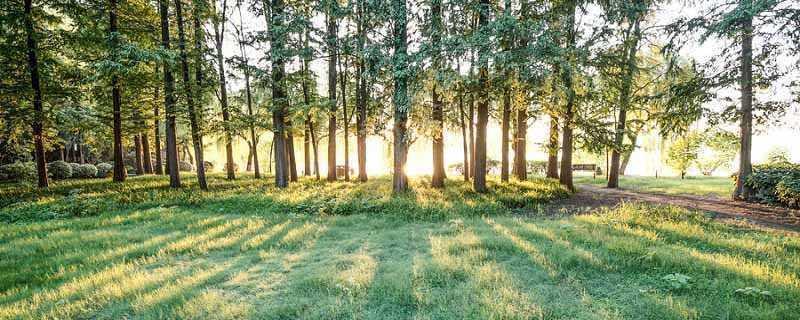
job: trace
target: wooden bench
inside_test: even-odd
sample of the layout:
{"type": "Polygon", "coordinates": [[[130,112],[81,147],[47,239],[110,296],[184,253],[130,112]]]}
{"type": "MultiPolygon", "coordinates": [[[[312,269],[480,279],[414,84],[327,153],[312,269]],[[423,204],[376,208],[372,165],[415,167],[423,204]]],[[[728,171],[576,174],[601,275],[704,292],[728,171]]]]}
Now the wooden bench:
{"type": "Polygon", "coordinates": [[[597,178],[596,177],[596,172],[597,166],[594,164],[573,164],[572,167],[572,171],[591,171],[593,175],[593,179],[597,178]]]}

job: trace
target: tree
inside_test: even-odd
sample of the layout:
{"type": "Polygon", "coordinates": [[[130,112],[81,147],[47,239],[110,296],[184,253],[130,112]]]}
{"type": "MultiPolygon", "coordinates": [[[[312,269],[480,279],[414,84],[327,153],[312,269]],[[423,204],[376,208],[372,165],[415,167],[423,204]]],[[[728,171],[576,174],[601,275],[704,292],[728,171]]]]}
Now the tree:
{"type": "MultiPolygon", "coordinates": [[[[123,182],[127,175],[124,165],[123,160],[122,131],[121,96],[119,78],[116,72],[113,72],[111,76],[113,115],[113,157],[114,161],[113,174],[113,181],[118,182],[123,182]]],[[[117,0],[109,0],[109,31],[111,59],[112,63],[117,63],[119,34],[117,32],[117,0]]]]}
{"type": "Polygon", "coordinates": [[[245,83],[245,95],[247,111],[247,125],[250,135],[250,152],[252,155],[254,173],[254,177],[257,179],[261,178],[259,161],[258,156],[258,141],[255,128],[255,122],[253,108],[252,96],[250,80],[251,78],[251,68],[248,57],[245,50],[245,44],[243,20],[241,12],[242,1],[237,1],[237,8],[239,15],[239,21],[240,25],[236,27],[236,33],[240,54],[241,64],[241,68],[243,71],[245,83]]]}
{"type": "Polygon", "coordinates": [[[684,179],[688,170],[698,157],[702,139],[698,133],[693,132],[677,138],[669,148],[667,161],[669,165],[679,172],[681,179],[684,179]]]}
{"type": "Polygon", "coordinates": [[[575,28],[575,15],[578,4],[576,0],[566,0],[563,4],[563,26],[566,38],[565,47],[565,51],[566,57],[563,57],[559,66],[559,72],[564,89],[566,98],[566,103],[562,117],[563,121],[562,128],[562,155],[559,182],[570,190],[575,190],[572,177],[573,130],[574,123],[576,96],[575,89],[573,84],[574,78],[573,70],[575,67],[575,47],[577,32],[575,28]]]}
{"type": "Polygon", "coordinates": [[[700,153],[696,162],[698,168],[703,175],[710,176],[716,170],[723,167],[727,167],[734,159],[739,149],[739,140],[735,133],[723,130],[714,130],[703,135],[702,148],[705,152],[700,153]]]}
{"type": "Polygon", "coordinates": [[[284,23],[284,4],[283,0],[272,0],[271,13],[269,25],[271,48],[272,78],[272,109],[274,153],[275,157],[275,183],[277,187],[284,188],[288,186],[288,164],[286,141],[286,131],[285,114],[288,104],[286,92],[285,65],[286,54],[285,49],[286,35],[283,29],[284,23]]]}
{"type": "Polygon", "coordinates": [[[329,0],[327,10],[327,44],[329,52],[328,65],[328,89],[329,105],[330,109],[329,113],[328,136],[328,168],[327,181],[334,181],[337,179],[336,168],[336,130],[337,126],[336,122],[337,104],[336,94],[337,86],[337,75],[336,71],[337,65],[337,43],[338,33],[336,11],[338,6],[336,1],[329,0]]]}
{"type": "Polygon", "coordinates": [[[227,179],[235,179],[233,156],[231,119],[228,102],[227,87],[224,58],[222,49],[225,31],[227,6],[227,0],[222,0],[221,4],[222,8],[220,15],[213,18],[214,26],[214,34],[219,80],[219,98],[222,111],[224,136],[225,140],[226,160],[225,168],[227,175],[227,179]]]}
{"type": "MultiPolygon", "coordinates": [[[[478,99],[475,148],[475,156],[474,167],[475,175],[473,181],[474,191],[483,193],[488,191],[486,186],[487,162],[486,143],[487,127],[489,114],[488,65],[490,52],[487,46],[481,46],[479,50],[478,99]]],[[[479,34],[484,33],[483,36],[488,38],[488,27],[490,10],[491,6],[489,0],[481,0],[479,7],[478,17],[479,34]]]]}
{"type": "Polygon", "coordinates": [[[397,193],[409,190],[408,178],[405,172],[405,166],[407,159],[409,139],[407,129],[407,122],[410,109],[410,103],[407,91],[409,64],[407,53],[407,16],[405,0],[392,0],[391,10],[394,21],[392,35],[394,52],[392,60],[392,71],[394,83],[394,93],[393,98],[394,108],[393,147],[393,192],[397,193]]]}
{"type": "Polygon", "coordinates": [[[28,61],[28,65],[31,81],[31,87],[34,93],[33,101],[35,117],[32,126],[35,148],[38,182],[38,188],[47,188],[49,185],[45,155],[43,134],[44,112],[42,104],[42,94],[39,73],[38,51],[35,32],[32,4],[32,0],[25,0],[25,26],[27,43],[28,61]]]}
{"type": "MultiPolygon", "coordinates": [[[[170,176],[170,187],[177,188],[181,186],[178,162],[175,99],[175,82],[172,73],[172,67],[170,61],[166,59],[163,68],[164,94],[164,100],[166,119],[165,129],[166,143],[167,170],[170,176]]],[[[168,5],[167,0],[159,0],[159,7],[161,34],[161,49],[166,51],[170,50],[170,35],[168,5]]]]}

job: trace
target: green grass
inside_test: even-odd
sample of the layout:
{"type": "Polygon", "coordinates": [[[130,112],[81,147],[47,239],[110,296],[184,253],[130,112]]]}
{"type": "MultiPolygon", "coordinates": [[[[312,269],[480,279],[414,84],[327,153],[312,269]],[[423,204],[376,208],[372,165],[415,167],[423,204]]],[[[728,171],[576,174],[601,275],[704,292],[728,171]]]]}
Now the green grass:
{"type": "Polygon", "coordinates": [[[468,184],[450,181],[445,191],[433,190],[414,180],[415,191],[395,198],[389,196],[389,180],[384,178],[364,184],[302,182],[285,191],[275,190],[270,183],[248,179],[229,183],[214,175],[209,193],[167,189],[163,178],[136,178],[123,185],[100,181],[71,181],[57,184],[50,195],[41,197],[30,189],[1,186],[2,200],[25,213],[6,208],[0,210],[6,222],[0,229],[0,318],[92,318],[297,319],[684,319],[691,318],[782,319],[796,318],[800,311],[800,240],[794,235],[715,223],[706,216],[671,207],[625,206],[613,210],[578,216],[511,215],[538,210],[541,203],[564,194],[552,181],[538,180],[506,186],[492,185],[498,191],[485,195],[470,193],[468,184]],[[103,208],[82,213],[66,204],[74,199],[103,208]],[[52,210],[54,214],[35,215],[33,209],[52,210]]]}
{"type": "MultiPolygon", "coordinates": [[[[687,177],[685,180],[678,177],[663,177],[621,176],[619,184],[621,188],[641,192],[669,194],[678,195],[678,194],[721,197],[726,198],[730,197],[734,184],[731,178],[723,177],[687,177]]],[[[588,184],[598,186],[605,186],[607,182],[604,177],[600,176],[593,180],[590,176],[575,176],[575,184],[588,184]]]]}

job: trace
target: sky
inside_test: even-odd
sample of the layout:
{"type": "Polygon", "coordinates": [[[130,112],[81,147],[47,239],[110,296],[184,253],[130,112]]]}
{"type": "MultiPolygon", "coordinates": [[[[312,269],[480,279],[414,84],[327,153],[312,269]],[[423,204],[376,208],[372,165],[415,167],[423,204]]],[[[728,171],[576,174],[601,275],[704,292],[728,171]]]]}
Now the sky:
{"type": "MultiPolygon", "coordinates": [[[[800,162],[800,144],[795,139],[800,133],[800,108],[795,102],[782,119],[782,125],[767,127],[757,127],[753,140],[753,162],[762,162],[770,150],[779,147],[788,149],[794,162],[800,162]]],[[[660,6],[649,21],[650,25],[663,25],[679,17],[688,17],[702,14],[704,2],[673,1],[660,6]]],[[[657,152],[647,151],[640,148],[633,154],[627,174],[640,175],[653,175],[657,171],[662,175],[676,175],[674,171],[657,159],[662,156],[657,152]]],[[[381,137],[369,137],[368,142],[368,172],[373,175],[387,173],[391,164],[391,142],[381,137]]],[[[421,137],[411,146],[407,170],[410,175],[429,174],[432,170],[430,141],[421,137]]],[[[531,120],[528,132],[528,160],[546,160],[542,145],[546,141],[550,123],[546,118],[531,120]]],[[[718,54],[726,43],[722,40],[713,38],[705,42],[690,42],[681,51],[682,56],[696,60],[700,65],[718,54]]],[[[757,89],[756,97],[791,101],[794,96],[787,85],[800,78],[795,64],[794,70],[770,89],[757,89]]],[[[445,135],[445,166],[463,161],[461,131],[447,131],[445,135]]],[[[266,31],[266,24],[263,17],[257,17],[242,8],[242,19],[239,21],[239,11],[231,6],[229,20],[238,25],[242,20],[245,32],[266,31]]],[[[492,143],[491,138],[500,139],[499,122],[491,118],[488,130],[488,155],[490,159],[500,159],[500,143],[492,143]]],[[[327,70],[327,60],[320,58],[312,61],[312,70],[317,76],[318,92],[327,92],[327,81],[323,81],[327,70]]],[[[233,33],[235,28],[228,24],[223,51],[226,57],[239,54],[239,48],[233,33]]],[[[266,48],[248,48],[247,53],[252,63],[258,61],[259,66],[266,67],[266,48]]],[[[245,142],[238,142],[236,148],[238,163],[246,163],[247,149],[245,142]]],[[[581,20],[588,27],[595,21],[598,9],[590,7],[581,20]]],[[[355,140],[354,125],[351,125],[351,138],[350,167],[356,168],[355,140]]],[[[718,97],[729,97],[738,101],[738,87],[720,89],[718,97]]],[[[206,157],[219,163],[224,162],[224,150],[218,146],[206,157]]],[[[229,91],[234,92],[244,87],[242,79],[229,79],[229,91]]],[[[788,67],[797,62],[797,58],[782,57],[778,63],[788,67]]],[[[724,104],[719,99],[709,103],[706,107],[719,110],[724,104]]],[[[302,143],[296,144],[298,160],[302,172],[302,143]]],[[[259,157],[266,162],[269,145],[263,145],[259,157]]],[[[735,122],[722,125],[725,129],[738,132],[738,126],[735,122]]],[[[321,145],[321,170],[326,171],[324,149],[321,145]]],[[[729,175],[735,168],[732,163],[731,168],[720,170],[717,175],[729,175]]],[[[340,137],[338,163],[343,164],[342,141],[340,137]]],[[[700,131],[709,129],[702,121],[693,127],[700,131]]],[[[313,22],[322,27],[323,19],[317,16],[313,22]]],[[[413,25],[409,31],[415,31],[413,25]]],[[[297,68],[296,64],[288,68],[297,68]]],[[[387,132],[387,139],[392,136],[387,132]]]]}

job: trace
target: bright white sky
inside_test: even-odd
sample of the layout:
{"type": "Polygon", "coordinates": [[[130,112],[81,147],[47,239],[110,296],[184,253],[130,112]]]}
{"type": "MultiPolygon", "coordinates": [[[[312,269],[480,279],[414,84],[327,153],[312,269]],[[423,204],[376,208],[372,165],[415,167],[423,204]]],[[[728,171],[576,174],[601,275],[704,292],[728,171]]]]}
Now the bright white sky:
{"type": "MultiPolygon", "coordinates": [[[[800,161],[800,145],[795,139],[800,132],[800,108],[795,102],[780,126],[765,128],[756,128],[757,133],[754,137],[753,150],[753,161],[757,163],[764,159],[768,151],[776,147],[783,147],[789,149],[794,161],[800,161]]],[[[388,142],[379,137],[371,137],[368,141],[368,171],[372,174],[387,173],[390,165],[391,147],[388,142]]],[[[651,175],[658,170],[660,175],[673,174],[666,165],[658,164],[659,155],[655,152],[639,149],[634,154],[627,173],[637,175],[651,175]]],[[[653,16],[652,24],[661,25],[680,17],[693,16],[703,11],[695,4],[689,6],[683,1],[675,1],[661,6],[653,16]]],[[[428,174],[432,171],[430,157],[431,143],[421,138],[411,147],[408,174],[428,174]]],[[[547,119],[540,119],[531,123],[528,136],[528,160],[542,160],[547,159],[541,148],[547,137],[548,123],[547,119]]],[[[799,80],[795,57],[782,59],[780,63],[785,66],[793,66],[794,70],[771,89],[758,91],[756,96],[791,101],[793,96],[788,86],[791,80],[799,80]]],[[[681,52],[685,57],[694,59],[699,63],[705,62],[718,53],[725,43],[715,38],[704,43],[691,43],[681,52]]],[[[445,165],[462,161],[462,144],[460,131],[445,133],[445,165]]],[[[245,32],[260,31],[266,30],[266,24],[263,17],[256,17],[243,8],[242,15],[245,32]]],[[[327,81],[323,81],[327,67],[327,60],[317,59],[312,62],[312,69],[317,75],[318,92],[327,92],[327,81]]],[[[234,28],[228,24],[223,49],[225,56],[239,55],[239,48],[234,35],[234,28]]],[[[265,67],[266,48],[249,48],[247,53],[252,63],[257,61],[260,66],[265,67]]],[[[500,143],[488,143],[490,159],[500,159],[500,143]]],[[[491,120],[488,135],[499,139],[500,132],[498,120],[491,120]]],[[[246,163],[246,145],[242,142],[237,147],[238,163],[246,163]]],[[[722,89],[720,96],[738,99],[737,87],[722,89]]],[[[228,9],[231,23],[240,24],[239,13],[234,6],[228,9]]],[[[588,14],[580,20],[585,24],[591,24],[598,9],[590,7],[588,14]]],[[[351,167],[356,168],[355,143],[354,132],[351,132],[351,167]]],[[[243,79],[229,79],[230,89],[235,92],[243,87],[243,79]]],[[[215,153],[211,153],[206,157],[220,163],[224,162],[222,148],[215,153]]],[[[339,164],[344,163],[341,138],[338,143],[340,153],[337,158],[339,164]]],[[[300,165],[302,158],[302,147],[300,141],[296,144],[300,165]]],[[[723,104],[717,100],[709,104],[709,108],[720,108],[723,104]]],[[[737,123],[726,124],[726,129],[738,131],[737,123]]],[[[269,145],[262,145],[259,152],[267,154],[269,145]]],[[[317,17],[314,22],[321,27],[323,23],[322,17],[317,17]]],[[[320,164],[324,173],[326,160],[321,159],[320,164]]],[[[722,170],[717,174],[728,175],[731,170],[722,170]]],[[[266,163],[267,156],[261,154],[261,158],[266,163]]],[[[702,129],[702,124],[698,124],[696,129],[702,129]]],[[[589,160],[576,159],[577,162],[589,160]]],[[[296,64],[288,68],[297,68],[296,64]]],[[[297,169],[302,170],[302,165],[297,169]]]]}

